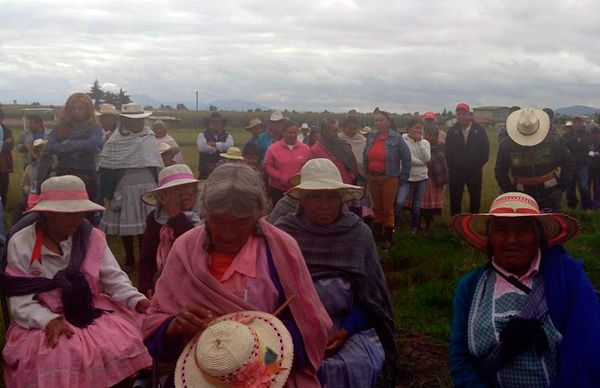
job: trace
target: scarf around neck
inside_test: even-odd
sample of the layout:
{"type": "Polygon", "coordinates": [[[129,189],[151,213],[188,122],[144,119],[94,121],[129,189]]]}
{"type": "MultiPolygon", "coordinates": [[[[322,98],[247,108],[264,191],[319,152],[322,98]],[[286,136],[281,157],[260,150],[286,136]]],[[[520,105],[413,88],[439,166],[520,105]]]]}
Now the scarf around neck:
{"type": "Polygon", "coordinates": [[[332,139],[328,139],[321,135],[318,141],[334,156],[338,159],[342,161],[345,166],[357,176],[360,175],[357,162],[351,147],[349,143],[338,137],[332,139]]]}

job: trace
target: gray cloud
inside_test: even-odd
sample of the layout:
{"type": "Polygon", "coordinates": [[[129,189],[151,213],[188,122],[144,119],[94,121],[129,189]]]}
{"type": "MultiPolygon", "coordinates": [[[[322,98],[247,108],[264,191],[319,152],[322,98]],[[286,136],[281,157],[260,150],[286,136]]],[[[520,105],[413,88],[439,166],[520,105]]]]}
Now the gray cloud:
{"type": "Polygon", "coordinates": [[[195,90],[199,90],[202,102],[217,99],[239,99],[289,109],[370,110],[375,106],[397,111],[451,108],[459,101],[467,101],[474,105],[492,104],[549,106],[556,107],[574,104],[600,105],[600,53],[596,50],[600,27],[597,21],[600,3],[591,0],[534,2],[421,0],[389,1],[334,0],[309,2],[255,1],[177,1],[125,2],[121,1],[87,2],[52,1],[31,3],[3,2],[0,7],[3,18],[0,45],[0,101],[20,100],[60,103],[72,92],[86,89],[96,77],[112,89],[121,87],[133,94],[146,94],[163,101],[191,101],[195,90]]]}

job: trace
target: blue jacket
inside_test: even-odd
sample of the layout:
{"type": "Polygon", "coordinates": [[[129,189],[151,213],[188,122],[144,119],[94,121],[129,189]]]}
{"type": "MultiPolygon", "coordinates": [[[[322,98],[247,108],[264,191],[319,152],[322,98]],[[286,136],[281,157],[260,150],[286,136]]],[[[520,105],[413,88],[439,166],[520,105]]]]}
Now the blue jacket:
{"type": "MultiPolygon", "coordinates": [[[[403,183],[407,182],[410,174],[411,164],[411,159],[412,161],[410,150],[400,134],[390,129],[389,132],[389,137],[385,140],[386,158],[386,176],[399,176],[399,183],[403,183]]],[[[375,141],[377,132],[371,132],[367,138],[366,145],[363,156],[365,169],[368,171],[368,153],[375,141]]]]}
{"type": "MultiPolygon", "coordinates": [[[[563,337],[558,349],[559,357],[559,371],[551,383],[551,387],[574,387],[583,388],[600,386],[600,304],[593,288],[583,269],[583,263],[570,257],[562,246],[553,246],[543,252],[540,270],[544,279],[546,300],[553,324],[563,337]]],[[[452,329],[450,341],[450,364],[454,387],[488,387],[489,383],[479,373],[476,360],[470,353],[468,347],[468,318],[475,289],[481,277],[491,265],[487,264],[465,275],[458,284],[454,298],[452,329]]]]}
{"type": "Polygon", "coordinates": [[[56,128],[48,135],[48,142],[44,149],[44,154],[53,154],[57,156],[58,164],[58,168],[66,168],[87,171],[96,171],[96,157],[103,147],[104,143],[104,132],[101,126],[97,125],[85,129],[79,128],[72,129],[67,139],[60,141],[56,138],[57,132],[56,128]]]}

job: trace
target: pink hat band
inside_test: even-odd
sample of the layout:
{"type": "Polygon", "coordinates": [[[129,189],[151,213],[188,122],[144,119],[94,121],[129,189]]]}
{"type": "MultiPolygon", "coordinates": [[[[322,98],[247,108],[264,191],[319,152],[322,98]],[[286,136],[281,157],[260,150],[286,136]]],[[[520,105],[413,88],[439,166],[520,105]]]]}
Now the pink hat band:
{"type": "Polygon", "coordinates": [[[176,180],[185,179],[195,179],[193,175],[187,172],[181,172],[179,173],[171,174],[165,177],[159,181],[159,186],[162,186],[168,183],[176,180]]]}
{"type": "Polygon", "coordinates": [[[88,195],[86,190],[50,190],[48,191],[43,191],[39,197],[40,201],[59,201],[82,200],[89,200],[88,195]]]}

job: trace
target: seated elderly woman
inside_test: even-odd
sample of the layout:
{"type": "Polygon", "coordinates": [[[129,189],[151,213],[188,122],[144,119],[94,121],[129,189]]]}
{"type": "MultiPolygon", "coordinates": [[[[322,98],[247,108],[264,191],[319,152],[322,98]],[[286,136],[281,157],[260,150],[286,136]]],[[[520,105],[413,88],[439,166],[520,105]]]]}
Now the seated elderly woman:
{"type": "Polygon", "coordinates": [[[107,245],[104,234],[85,220],[86,213],[104,209],[88,199],[84,182],[78,177],[66,175],[47,179],[41,186],[40,201],[12,229],[2,261],[2,281],[10,302],[11,311],[14,321],[9,328],[3,353],[5,383],[10,387],[72,387],[113,386],[138,371],[151,365],[151,358],[142,341],[140,313],[144,313],[150,302],[133,287],[128,277],[121,269],[107,245]]]}
{"type": "Polygon", "coordinates": [[[334,323],[334,329],[330,335],[322,368],[318,376],[325,386],[338,387],[369,387],[374,386],[385,364],[380,380],[383,386],[395,386],[393,373],[396,352],[393,321],[388,290],[371,232],[362,219],[349,211],[343,202],[362,198],[365,190],[361,187],[343,183],[338,169],[329,159],[317,158],[307,162],[301,171],[300,184],[291,189],[287,194],[299,200],[298,212],[281,218],[274,224],[294,237],[300,247],[320,298],[334,323]]]}
{"type": "Polygon", "coordinates": [[[200,206],[205,224],[190,230],[175,241],[162,273],[157,282],[154,295],[143,327],[145,342],[154,358],[163,362],[169,362],[177,359],[185,345],[205,328],[215,317],[244,310],[252,310],[273,313],[283,304],[293,298],[279,316],[293,336],[294,362],[288,386],[307,387],[319,386],[316,373],[321,363],[331,322],[317,295],[297,243],[289,236],[262,219],[267,201],[260,175],[252,168],[243,164],[225,164],[215,169],[206,181],[200,197],[200,206]]]}
{"type": "Polygon", "coordinates": [[[146,227],[142,239],[139,267],[138,289],[146,295],[151,296],[154,288],[155,279],[163,268],[174,240],[195,226],[200,225],[200,219],[197,210],[197,195],[200,181],[196,179],[188,166],[183,164],[177,164],[162,169],[159,174],[159,187],[144,194],[141,198],[146,204],[157,207],[149,213],[146,219],[146,227]]]}
{"type": "Polygon", "coordinates": [[[579,229],[577,221],[563,214],[551,213],[541,214],[538,205],[532,197],[522,193],[508,192],[495,199],[488,214],[457,214],[452,220],[452,228],[462,238],[489,256],[489,262],[464,276],[458,284],[455,295],[450,350],[450,360],[453,382],[456,387],[548,387],[595,387],[600,381],[600,305],[590,282],[584,272],[582,262],[572,258],[560,244],[575,235],[579,229]]]}

